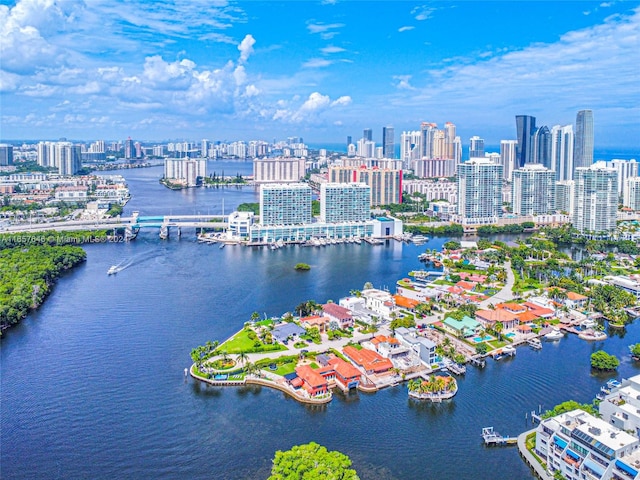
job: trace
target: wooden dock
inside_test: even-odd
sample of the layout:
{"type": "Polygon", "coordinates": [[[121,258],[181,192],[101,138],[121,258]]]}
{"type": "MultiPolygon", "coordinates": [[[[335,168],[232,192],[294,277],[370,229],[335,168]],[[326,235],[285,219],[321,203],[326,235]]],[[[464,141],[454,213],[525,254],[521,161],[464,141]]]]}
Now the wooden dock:
{"type": "Polygon", "coordinates": [[[494,431],[493,427],[484,427],[482,430],[482,435],[485,445],[492,446],[502,446],[513,445],[517,444],[517,437],[502,436],[498,433],[494,431]]]}

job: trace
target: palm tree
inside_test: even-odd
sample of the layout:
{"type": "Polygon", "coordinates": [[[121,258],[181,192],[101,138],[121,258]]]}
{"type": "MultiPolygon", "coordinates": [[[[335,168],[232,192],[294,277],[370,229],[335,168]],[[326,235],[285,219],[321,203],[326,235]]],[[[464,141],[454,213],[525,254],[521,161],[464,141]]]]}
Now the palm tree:
{"type": "Polygon", "coordinates": [[[236,358],[236,361],[239,363],[246,364],[249,358],[247,354],[243,351],[244,352],[240,352],[236,358]]]}
{"type": "Polygon", "coordinates": [[[494,325],[494,330],[497,334],[500,341],[502,338],[501,332],[503,331],[504,327],[505,326],[501,323],[503,322],[496,322],[495,327],[494,325]]]}
{"type": "Polygon", "coordinates": [[[252,323],[256,323],[259,319],[260,318],[260,314],[256,311],[254,311],[251,315],[251,321],[252,323]]]}

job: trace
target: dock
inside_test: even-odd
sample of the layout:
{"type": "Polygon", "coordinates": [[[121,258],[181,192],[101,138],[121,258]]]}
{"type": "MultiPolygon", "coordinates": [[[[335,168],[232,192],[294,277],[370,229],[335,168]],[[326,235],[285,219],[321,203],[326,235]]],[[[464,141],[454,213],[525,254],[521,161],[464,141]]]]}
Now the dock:
{"type": "Polygon", "coordinates": [[[469,360],[472,365],[477,367],[480,368],[484,368],[486,365],[486,360],[480,357],[473,357],[469,360]]]}
{"type": "Polygon", "coordinates": [[[517,437],[502,436],[498,433],[494,431],[493,427],[484,427],[482,430],[482,435],[485,445],[490,446],[502,446],[513,445],[517,444],[517,437]]]}

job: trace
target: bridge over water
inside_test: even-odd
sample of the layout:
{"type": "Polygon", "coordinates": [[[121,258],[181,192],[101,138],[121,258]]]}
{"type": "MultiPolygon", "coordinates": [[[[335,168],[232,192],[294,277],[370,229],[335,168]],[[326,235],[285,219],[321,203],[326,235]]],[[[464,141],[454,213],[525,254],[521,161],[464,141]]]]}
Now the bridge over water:
{"type": "Polygon", "coordinates": [[[176,229],[180,235],[182,228],[189,228],[215,230],[221,230],[226,228],[228,215],[184,215],[176,214],[152,216],[141,216],[135,213],[131,216],[111,218],[74,220],[55,222],[22,224],[9,226],[2,231],[6,233],[19,233],[38,232],[50,230],[61,231],[92,230],[124,230],[126,238],[133,239],[142,228],[159,228],[161,238],[167,238],[171,229],[176,229]]]}

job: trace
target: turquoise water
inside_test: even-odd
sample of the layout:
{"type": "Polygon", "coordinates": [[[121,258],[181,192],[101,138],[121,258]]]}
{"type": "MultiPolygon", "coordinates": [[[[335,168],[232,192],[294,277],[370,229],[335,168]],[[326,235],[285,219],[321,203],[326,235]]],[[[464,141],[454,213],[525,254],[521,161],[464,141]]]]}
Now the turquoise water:
{"type": "Polygon", "coordinates": [[[476,343],[480,343],[484,341],[489,341],[493,339],[493,337],[488,335],[484,337],[477,336],[479,337],[474,337],[473,340],[476,343]]]}

